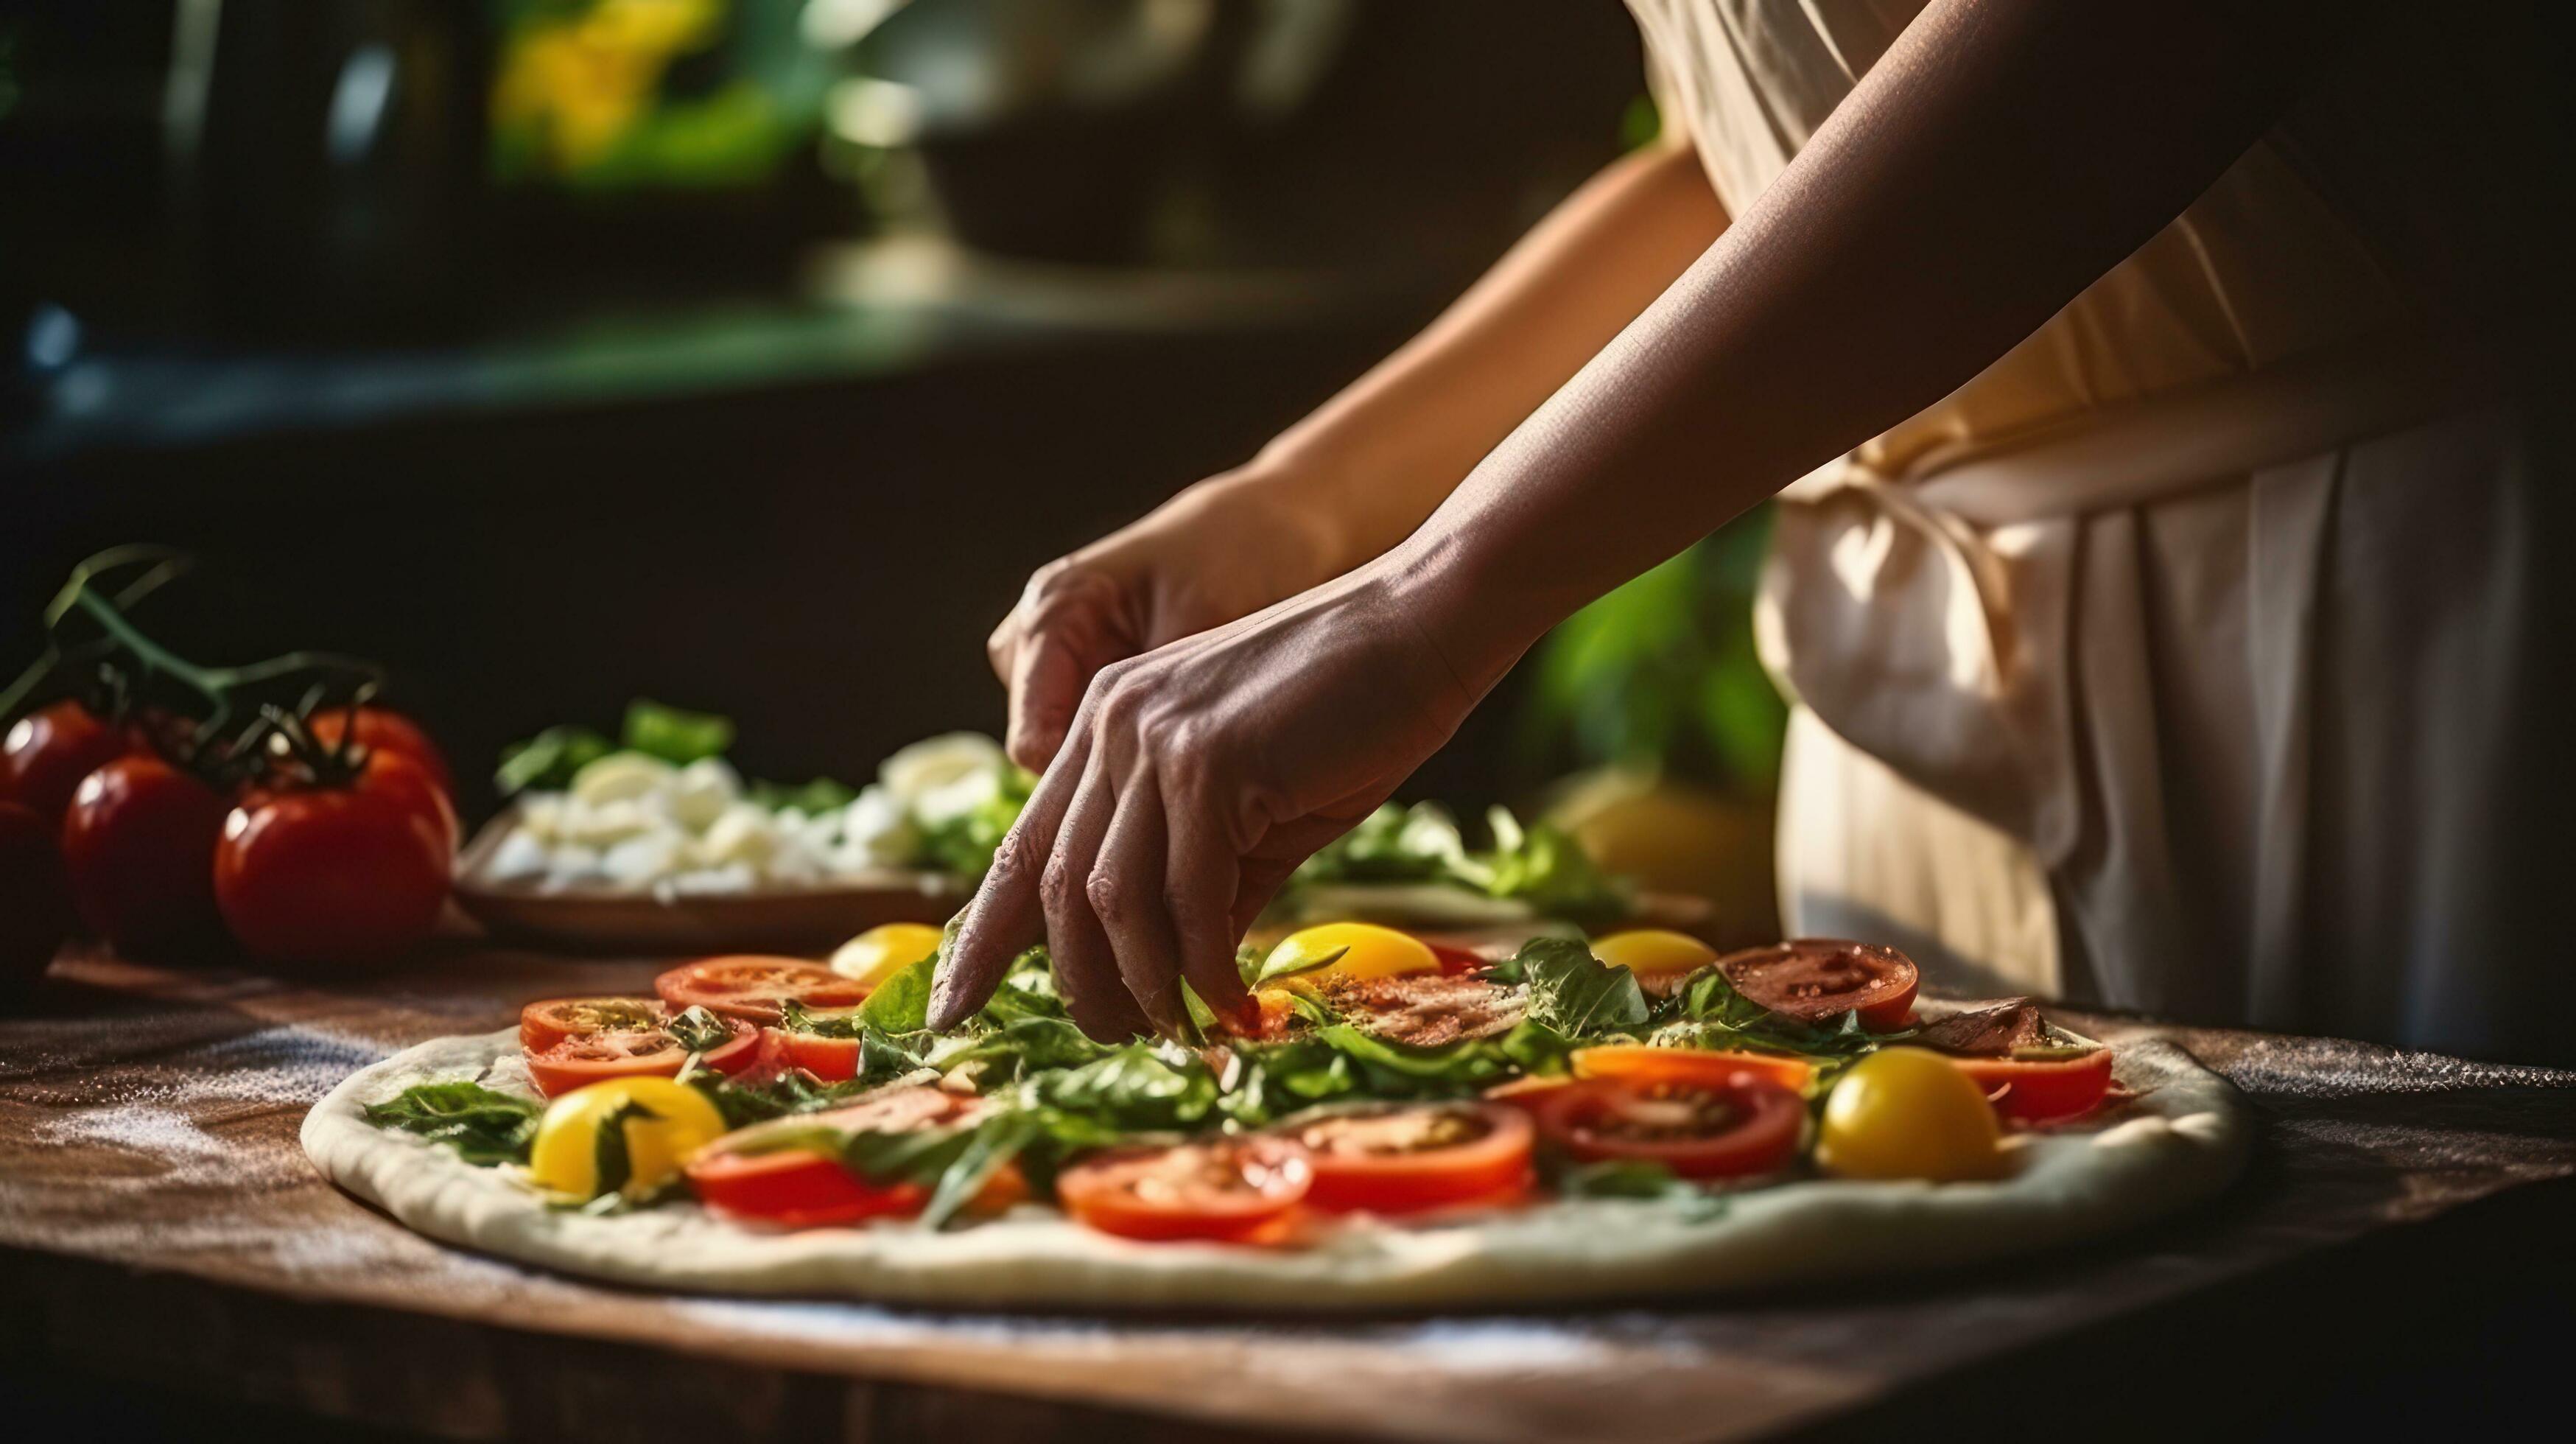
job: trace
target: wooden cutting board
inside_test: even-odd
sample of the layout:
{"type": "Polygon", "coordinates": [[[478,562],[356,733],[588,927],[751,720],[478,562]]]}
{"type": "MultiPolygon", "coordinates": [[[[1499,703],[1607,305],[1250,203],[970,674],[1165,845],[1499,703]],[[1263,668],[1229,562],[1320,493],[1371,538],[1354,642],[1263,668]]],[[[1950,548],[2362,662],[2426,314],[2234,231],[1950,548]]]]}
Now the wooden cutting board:
{"type": "Polygon", "coordinates": [[[2023,1362],[2128,1321],[2188,1310],[2187,1323],[2133,1329],[2114,1358],[2083,1347],[2074,1366],[2113,1378],[2167,1338],[2204,1381],[2255,1348],[2190,1351],[2237,1328],[2250,1288],[2352,1240],[2388,1234],[2522,1184],[2576,1176],[2576,1076],[2314,1040],[2070,1014],[2076,1027],[2117,1042],[2157,1035],[2185,1046],[2245,1088],[2267,1125],[2252,1177],[2222,1205],[2125,1240],[1926,1285],[1592,1311],[1289,1322],[893,1310],[860,1304],[686,1298],[615,1289],[456,1252],[416,1237],[323,1184],[295,1145],[302,1111],[347,1071],[429,1036],[499,1028],[532,996],[641,990],[664,959],[564,959],[460,943],[394,971],[295,978],[167,971],[84,957],[62,962],[25,1012],[0,1021],[0,1333],[17,1371],[156,1387],[453,1437],[703,1441],[753,1437],[991,1440],[1349,1437],[1655,1441],[1732,1437],[1849,1418],[1893,1396],[2004,1367],[2029,1388],[2023,1362]]]}

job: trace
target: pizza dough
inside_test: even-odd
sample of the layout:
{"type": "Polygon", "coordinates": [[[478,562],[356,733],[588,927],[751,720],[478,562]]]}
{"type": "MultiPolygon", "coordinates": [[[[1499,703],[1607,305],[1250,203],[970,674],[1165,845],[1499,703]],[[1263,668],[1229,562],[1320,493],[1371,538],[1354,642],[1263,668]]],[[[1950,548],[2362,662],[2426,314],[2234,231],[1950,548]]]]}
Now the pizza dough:
{"type": "Polygon", "coordinates": [[[2116,1076],[2139,1096],[2086,1129],[2025,1136],[2014,1175],[2002,1182],[1941,1185],[1810,1180],[1736,1193],[1715,1217],[1697,1218],[1655,1201],[1580,1200],[1432,1222],[1338,1221],[1302,1248],[1133,1242],[1095,1232],[1035,1204],[990,1222],[934,1234],[903,1222],[773,1233],[731,1223],[685,1202],[603,1217],[550,1208],[509,1169],[477,1168],[432,1142],[367,1124],[360,1110],[423,1081],[479,1077],[490,1087],[529,1092],[514,1030],[427,1042],[350,1076],[311,1110],[301,1131],[304,1150],[332,1181],[429,1237],[522,1262],[627,1284],[695,1292],[834,1297],[953,1306],[1189,1307],[1264,1313],[1473,1306],[1706,1293],[1841,1278],[1917,1273],[2048,1248],[2121,1230],[2216,1195],[2242,1167],[2250,1120],[2234,1088],[2171,1045],[2151,1040],[2120,1044],[2116,1076]]]}

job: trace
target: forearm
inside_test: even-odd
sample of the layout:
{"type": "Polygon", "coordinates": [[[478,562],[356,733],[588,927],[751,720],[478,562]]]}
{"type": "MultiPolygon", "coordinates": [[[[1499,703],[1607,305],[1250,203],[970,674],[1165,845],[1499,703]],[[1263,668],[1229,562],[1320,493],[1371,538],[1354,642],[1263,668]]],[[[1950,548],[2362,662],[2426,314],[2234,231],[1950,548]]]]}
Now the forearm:
{"type": "Polygon", "coordinates": [[[1942,0],[1924,13],[1756,204],[1623,333],[1480,464],[1389,565],[1444,597],[1441,644],[1470,687],[1486,687],[1530,641],[1577,606],[1666,557],[1808,470],[1956,389],[2183,210],[2285,106],[2338,7],[2183,0],[1942,0]]]}
{"type": "Polygon", "coordinates": [[[1334,572],[1374,557],[1412,533],[1477,463],[1641,312],[1722,232],[1726,217],[1688,147],[1661,144],[1616,161],[1562,203],[1418,336],[1274,441],[1249,471],[1292,478],[1296,495],[1285,502],[1324,527],[1334,572]]]}

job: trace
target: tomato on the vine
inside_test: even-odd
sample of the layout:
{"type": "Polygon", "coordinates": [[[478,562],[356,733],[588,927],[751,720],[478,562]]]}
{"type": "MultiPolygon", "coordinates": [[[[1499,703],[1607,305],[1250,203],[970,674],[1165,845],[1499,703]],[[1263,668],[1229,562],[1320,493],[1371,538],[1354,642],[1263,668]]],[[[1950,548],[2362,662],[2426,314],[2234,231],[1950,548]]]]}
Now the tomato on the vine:
{"type": "Polygon", "coordinates": [[[304,722],[312,739],[325,748],[336,749],[345,737],[374,755],[399,755],[414,761],[444,795],[453,795],[453,773],[443,753],[416,722],[394,710],[371,705],[355,707],[355,728],[350,728],[351,708],[316,709],[304,722]]]}
{"type": "Polygon", "coordinates": [[[72,906],[54,828],[29,807],[0,801],[0,1005],[26,993],[42,976],[73,928],[72,906]]]}
{"type": "Polygon", "coordinates": [[[127,957],[148,961],[179,958],[222,948],[225,930],[215,897],[214,856],[225,825],[226,802],[209,785],[152,753],[121,756],[84,777],[64,818],[62,847],[75,901],[83,922],[127,957]]]}
{"type": "Polygon", "coordinates": [[[445,908],[455,833],[453,815],[422,772],[404,758],[388,755],[368,758],[358,776],[345,783],[301,785],[252,792],[223,822],[221,839],[212,861],[213,889],[225,923],[252,954],[275,961],[314,962],[375,957],[398,951],[426,937],[445,908]]]}
{"type": "Polygon", "coordinates": [[[141,749],[133,729],[101,720],[78,701],[64,699],[17,719],[0,742],[0,801],[16,802],[53,827],[59,828],[82,780],[99,767],[141,749]]]}

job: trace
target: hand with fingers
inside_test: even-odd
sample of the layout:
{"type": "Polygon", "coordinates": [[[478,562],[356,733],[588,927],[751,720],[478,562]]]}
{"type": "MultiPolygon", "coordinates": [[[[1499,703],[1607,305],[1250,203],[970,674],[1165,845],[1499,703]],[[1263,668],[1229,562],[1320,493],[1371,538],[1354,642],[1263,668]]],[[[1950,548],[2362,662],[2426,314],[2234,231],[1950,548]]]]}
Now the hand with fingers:
{"type": "Polygon", "coordinates": [[[1006,748],[1014,760],[1036,772],[1054,757],[1093,677],[1101,668],[1249,614],[1330,578],[1351,560],[1323,512],[1294,498],[1313,481],[1306,468],[1259,461],[1184,490],[1148,516],[1037,571],[987,644],[988,657],[1011,696],[1006,748]]]}
{"type": "Polygon", "coordinates": [[[1248,1001],[1235,964],[1236,940],[1298,863],[1362,818],[1448,738],[1491,681],[1464,683],[1434,638],[1442,612],[1406,567],[1372,564],[1263,611],[1097,670],[1069,722],[1061,746],[964,917],[939,968],[929,1022],[949,1028],[981,1007],[1016,954],[1044,939],[1068,1010],[1086,1034],[1103,1041],[1186,1029],[1183,981],[1220,1014],[1248,1001]]]}

